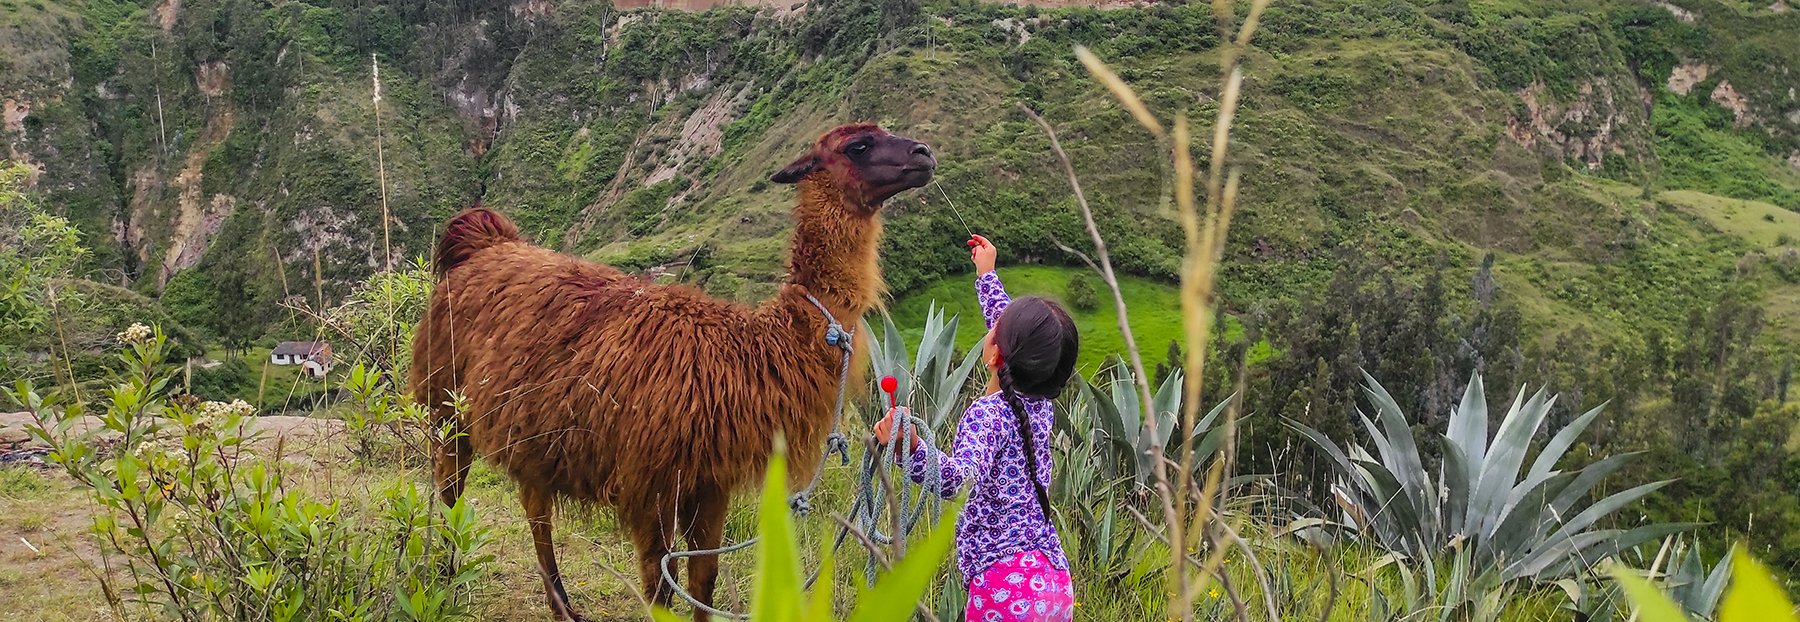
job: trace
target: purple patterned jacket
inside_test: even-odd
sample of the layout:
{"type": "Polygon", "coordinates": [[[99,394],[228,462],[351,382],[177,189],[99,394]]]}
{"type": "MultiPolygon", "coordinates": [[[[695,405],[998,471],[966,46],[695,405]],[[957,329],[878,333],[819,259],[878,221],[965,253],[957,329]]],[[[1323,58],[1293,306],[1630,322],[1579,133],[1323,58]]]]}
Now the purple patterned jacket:
{"type": "MultiPolygon", "coordinates": [[[[931,468],[938,469],[939,495],[952,498],[966,482],[975,482],[956,527],[958,568],[966,579],[978,576],[994,563],[1022,551],[1043,550],[1057,569],[1068,570],[1068,563],[1053,524],[1042,513],[1029,480],[1025,478],[1024,455],[1015,414],[998,392],[976,399],[963,415],[949,456],[925,443],[912,455],[909,479],[922,484],[931,468]]],[[[1038,480],[1047,487],[1051,484],[1052,458],[1050,447],[1053,416],[1051,400],[1023,396],[1034,436],[1038,480]]],[[[989,329],[1010,302],[997,274],[989,272],[977,278],[977,292],[989,329]]]]}

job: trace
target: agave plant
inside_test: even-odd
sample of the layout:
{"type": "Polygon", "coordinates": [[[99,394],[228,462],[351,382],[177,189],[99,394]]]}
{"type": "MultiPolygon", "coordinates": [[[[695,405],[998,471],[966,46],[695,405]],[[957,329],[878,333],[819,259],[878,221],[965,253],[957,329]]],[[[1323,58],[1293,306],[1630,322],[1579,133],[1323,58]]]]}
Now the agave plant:
{"type": "MultiPolygon", "coordinates": [[[[883,331],[879,338],[870,338],[872,377],[894,376],[898,383],[897,398],[900,404],[908,406],[935,431],[943,429],[947,421],[952,421],[961,402],[960,397],[980,356],[980,348],[972,348],[957,360],[955,341],[959,318],[953,314],[946,319],[944,311],[933,303],[928,310],[926,322],[915,353],[910,352],[904,335],[885,311],[882,315],[883,331]]],[[[872,403],[878,407],[865,410],[865,416],[871,424],[885,413],[886,398],[875,386],[872,403]]]]}
{"type": "Polygon", "coordinates": [[[1392,552],[1417,560],[1466,550],[1472,567],[1497,570],[1500,582],[1528,579],[1548,581],[1590,569],[1600,561],[1652,540],[1694,527],[1690,524],[1650,524],[1628,529],[1596,529],[1600,520],[1671,482],[1663,481],[1640,485],[1589,503],[1589,495],[1602,480],[1628,462],[1634,454],[1613,455],[1567,472],[1556,467],[1602,409],[1590,409],[1535,450],[1535,459],[1527,466],[1524,459],[1533,453],[1533,441],[1557,398],[1540,391],[1526,400],[1523,388],[1499,423],[1497,434],[1489,440],[1488,409],[1479,375],[1473,376],[1441,439],[1442,463],[1435,478],[1426,467],[1409,425],[1392,395],[1365,373],[1367,396],[1376,418],[1357,412],[1371,438],[1375,453],[1353,445],[1346,450],[1316,430],[1291,420],[1286,423],[1321,448],[1338,468],[1340,480],[1331,491],[1343,514],[1342,525],[1392,552]]]}
{"type": "Polygon", "coordinates": [[[1729,556],[1719,559],[1710,569],[1706,567],[1699,545],[1682,540],[1674,543],[1673,550],[1668,558],[1673,561],[1666,573],[1664,582],[1672,598],[1695,619],[1708,620],[1714,619],[1720,600],[1731,577],[1732,566],[1729,556]]]}
{"type": "MultiPolygon", "coordinates": [[[[1056,421],[1058,432],[1088,451],[1080,454],[1100,469],[1099,475],[1109,480],[1129,478],[1140,486],[1148,484],[1154,465],[1154,447],[1162,446],[1164,455],[1173,458],[1180,447],[1173,437],[1176,430],[1184,376],[1178,369],[1171,372],[1152,395],[1152,411],[1157,417],[1147,425],[1143,419],[1140,395],[1135,388],[1135,376],[1129,368],[1114,361],[1111,380],[1096,385],[1077,375],[1075,396],[1056,421]]],[[[1197,422],[1192,432],[1196,456],[1208,456],[1217,451],[1224,439],[1224,429],[1212,427],[1231,400],[1227,399],[1216,406],[1197,422]]],[[[1081,474],[1078,468],[1071,468],[1077,475],[1081,474]]]]}

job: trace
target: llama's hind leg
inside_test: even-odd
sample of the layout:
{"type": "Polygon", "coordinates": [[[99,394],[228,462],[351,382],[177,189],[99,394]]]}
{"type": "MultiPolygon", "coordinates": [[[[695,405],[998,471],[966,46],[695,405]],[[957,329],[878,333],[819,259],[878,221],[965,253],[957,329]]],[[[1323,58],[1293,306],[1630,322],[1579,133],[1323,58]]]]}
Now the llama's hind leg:
{"type": "MultiPolygon", "coordinates": [[[[721,546],[729,502],[729,494],[719,493],[698,495],[684,519],[684,535],[689,550],[715,549],[721,546]]],[[[702,603],[716,607],[714,598],[720,559],[717,555],[688,558],[689,593],[702,603]]],[[[704,610],[696,609],[694,618],[698,622],[708,622],[710,616],[704,610]]]]}
{"type": "Polygon", "coordinates": [[[540,572],[543,579],[548,603],[557,620],[578,622],[584,620],[574,609],[564,587],[557,565],[552,537],[552,525],[554,509],[554,493],[530,487],[521,487],[521,501],[530,526],[540,572]]]}

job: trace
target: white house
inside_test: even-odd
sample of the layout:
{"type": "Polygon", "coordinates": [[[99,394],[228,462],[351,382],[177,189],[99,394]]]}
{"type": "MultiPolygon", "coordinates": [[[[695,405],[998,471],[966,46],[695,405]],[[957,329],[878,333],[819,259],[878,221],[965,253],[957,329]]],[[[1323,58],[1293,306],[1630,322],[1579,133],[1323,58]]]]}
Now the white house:
{"type": "Polygon", "coordinates": [[[322,378],[330,371],[332,353],[330,343],[321,341],[317,342],[286,341],[278,344],[271,352],[270,363],[277,365],[300,365],[307,374],[314,378],[322,378]]]}

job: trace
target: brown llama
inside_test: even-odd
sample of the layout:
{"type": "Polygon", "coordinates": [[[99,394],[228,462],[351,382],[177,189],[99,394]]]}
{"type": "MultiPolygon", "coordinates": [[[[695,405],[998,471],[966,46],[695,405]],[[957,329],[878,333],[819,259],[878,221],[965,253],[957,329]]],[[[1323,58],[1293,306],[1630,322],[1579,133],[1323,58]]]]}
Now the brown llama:
{"type": "MultiPolygon", "coordinates": [[[[719,547],[731,494],[759,480],[779,434],[792,454],[793,482],[809,481],[832,423],[842,351],[825,341],[829,320],[807,297],[814,296],[840,323],[856,322],[884,292],[877,261],[881,207],[892,195],[928,183],[937,165],[928,146],[871,125],[848,125],[823,134],[807,153],[773,176],[772,182],[799,184],[787,277],[772,299],[755,308],[712,298],[691,286],[653,284],[615,269],[530,245],[507,218],[484,208],[469,209],[449,220],[436,252],[437,285],[413,343],[412,392],[454,436],[436,448],[434,475],[445,503],[455,502],[476,454],[503,469],[517,482],[550,607],[558,619],[578,621],[557,567],[551,534],[557,500],[611,507],[635,546],[643,589],[652,602],[668,606],[673,592],[660,578],[660,561],[680,535],[692,550],[719,547]],[[446,405],[454,391],[467,398],[461,413],[446,405]]],[[[717,557],[698,557],[689,561],[688,591],[703,603],[712,603],[718,566],[717,557]]]]}

